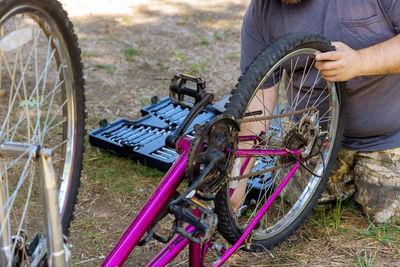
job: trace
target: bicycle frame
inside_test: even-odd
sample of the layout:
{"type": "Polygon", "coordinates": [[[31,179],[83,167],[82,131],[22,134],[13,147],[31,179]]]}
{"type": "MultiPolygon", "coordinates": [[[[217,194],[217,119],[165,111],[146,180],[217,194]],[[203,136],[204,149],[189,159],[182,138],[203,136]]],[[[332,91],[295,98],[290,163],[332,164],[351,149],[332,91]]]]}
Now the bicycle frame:
{"type": "MultiPolygon", "coordinates": [[[[180,155],[134,220],[123,235],[117,244],[104,261],[102,266],[121,266],[139,242],[164,206],[165,206],[184,178],[188,152],[190,148],[189,143],[190,139],[186,138],[182,138],[178,140],[177,151],[180,155]]],[[[189,240],[177,234],[169,243],[147,266],[164,266],[171,262],[189,243],[189,250],[190,254],[189,259],[190,266],[201,266],[202,259],[207,251],[213,244],[209,242],[205,244],[203,250],[200,244],[190,242],[189,240]]],[[[298,161],[275,191],[257,214],[252,220],[236,243],[228,250],[222,249],[223,254],[220,258],[213,266],[220,266],[238,249],[248,236],[276,198],[291,178],[300,165],[298,161]]],[[[251,156],[267,156],[280,155],[287,156],[291,155],[301,156],[301,150],[288,150],[282,147],[282,150],[242,149],[237,150],[237,157],[249,158],[251,156]]],[[[239,141],[257,140],[258,136],[245,136],[239,137],[239,141]]],[[[194,227],[190,226],[185,227],[188,232],[193,231],[194,227]]],[[[243,174],[244,167],[241,171],[243,174]]]]}

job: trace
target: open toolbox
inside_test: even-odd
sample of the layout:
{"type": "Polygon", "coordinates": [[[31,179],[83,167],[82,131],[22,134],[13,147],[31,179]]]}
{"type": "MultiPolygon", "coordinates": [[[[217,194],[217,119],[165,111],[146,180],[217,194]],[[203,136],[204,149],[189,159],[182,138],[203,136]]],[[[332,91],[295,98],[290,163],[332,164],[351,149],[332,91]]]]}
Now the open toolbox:
{"type": "MultiPolygon", "coordinates": [[[[89,133],[89,138],[90,144],[124,157],[129,157],[150,167],[153,167],[166,172],[178,157],[178,153],[173,149],[166,147],[165,140],[169,134],[173,132],[182,122],[189,112],[189,108],[183,108],[178,104],[174,103],[168,96],[141,109],[142,117],[136,120],[130,120],[121,118],[110,123],[106,123],[99,128],[94,130],[89,133]]],[[[202,125],[215,116],[223,112],[224,106],[229,97],[226,97],[212,105],[208,105],[192,122],[185,133],[189,137],[194,137],[194,125],[198,124],[202,125]]],[[[269,185],[271,177],[271,173],[266,173],[262,175],[248,179],[248,186],[252,188],[252,192],[257,196],[259,192],[265,190],[269,185]]],[[[274,166],[273,159],[259,158],[256,162],[253,168],[253,172],[259,171],[266,167],[270,168],[274,166]]],[[[272,124],[269,130],[278,130],[279,126],[272,124]]]]}
{"type": "MultiPolygon", "coordinates": [[[[174,103],[168,96],[141,109],[141,113],[142,117],[136,120],[130,120],[122,118],[102,126],[99,128],[90,132],[89,137],[90,144],[96,146],[124,157],[129,157],[148,166],[156,168],[162,171],[167,171],[176,159],[178,155],[175,150],[165,147],[165,138],[175,129],[180,125],[189,112],[189,108],[183,108],[178,104],[174,103]]],[[[207,106],[193,121],[186,132],[186,136],[194,137],[194,125],[199,124],[201,125],[215,116],[221,113],[220,104],[217,102],[216,104],[207,106]]]]}

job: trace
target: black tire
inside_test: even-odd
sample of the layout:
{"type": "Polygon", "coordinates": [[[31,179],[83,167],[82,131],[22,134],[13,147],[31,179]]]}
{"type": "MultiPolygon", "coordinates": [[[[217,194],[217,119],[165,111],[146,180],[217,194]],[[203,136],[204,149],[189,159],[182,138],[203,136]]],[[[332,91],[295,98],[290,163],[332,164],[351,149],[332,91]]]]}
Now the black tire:
{"type": "MultiPolygon", "coordinates": [[[[278,149],[283,146],[293,149],[305,150],[307,145],[314,139],[318,144],[321,153],[305,160],[304,164],[313,172],[317,172],[321,179],[300,167],[261,220],[253,235],[250,250],[256,252],[270,249],[284,241],[300,227],[315,205],[325,187],[340,146],[343,132],[345,109],[345,87],[343,83],[327,83],[314,68],[313,55],[316,51],[324,52],[333,50],[330,42],[323,38],[312,34],[297,33],[287,35],[275,41],[261,53],[256,58],[241,77],[226,106],[226,113],[231,114],[239,120],[260,116],[283,114],[313,106],[317,107],[319,116],[317,120],[321,129],[329,132],[324,136],[317,138],[307,138],[299,137],[299,125],[307,125],[301,119],[313,114],[307,111],[303,114],[287,116],[266,121],[241,124],[241,133],[260,134],[254,129],[265,128],[264,144],[258,143],[257,147],[278,149]],[[261,87],[268,86],[264,82],[273,82],[274,86],[273,96],[278,98],[273,107],[266,108],[265,95],[269,91],[262,91],[261,87]],[[251,106],[263,105],[258,110],[258,116],[255,109],[248,109],[252,101],[257,101],[251,106]],[[323,98],[315,98],[319,93],[323,98]],[[252,129],[246,131],[249,124],[252,129]],[[307,85],[314,89],[307,90],[307,85]],[[312,87],[313,78],[315,83],[312,87]],[[261,122],[259,126],[254,125],[261,122]],[[302,74],[302,78],[297,77],[302,74]]],[[[277,170],[245,180],[246,193],[239,193],[240,201],[231,200],[235,193],[232,183],[226,184],[218,193],[215,200],[215,208],[219,221],[218,228],[223,237],[232,244],[237,241],[244,229],[266,201],[265,200],[289,172],[297,161],[286,157],[258,157],[255,164],[251,168],[253,172],[263,168],[275,167],[281,164],[291,164],[291,166],[277,170]],[[254,206],[245,213],[238,211],[246,206],[254,206]],[[234,203],[239,203],[237,208],[231,207],[234,203]],[[252,200],[256,198],[256,205],[252,200]],[[258,186],[258,191],[253,189],[258,186]]],[[[251,146],[245,144],[241,146],[251,146]]]]}
{"type": "MultiPolygon", "coordinates": [[[[80,183],[84,146],[85,106],[83,68],[81,61],[81,51],[78,46],[77,37],[73,30],[73,26],[61,4],[54,0],[6,0],[0,2],[0,47],[3,51],[0,67],[2,97],[0,97],[0,142],[15,142],[27,145],[38,145],[42,148],[53,149],[52,159],[58,182],[58,198],[63,230],[66,234],[71,221],[80,183]],[[14,64],[22,66],[12,68],[14,64]]],[[[22,223],[22,227],[27,233],[26,241],[31,242],[33,237],[26,229],[43,228],[43,222],[37,222],[45,211],[40,210],[40,193],[39,180],[40,166],[39,161],[31,157],[14,161],[8,159],[0,160],[9,169],[2,169],[10,181],[12,177],[23,183],[16,195],[25,195],[30,185],[26,180],[32,176],[34,180],[29,201],[25,216],[19,217],[22,208],[10,207],[16,215],[9,220],[12,229],[16,220],[27,221],[22,223]],[[24,172],[25,167],[28,171],[24,172]]],[[[8,188],[10,196],[13,192],[15,185],[10,182],[8,188]]],[[[12,236],[16,234],[11,228],[12,236]]]]}

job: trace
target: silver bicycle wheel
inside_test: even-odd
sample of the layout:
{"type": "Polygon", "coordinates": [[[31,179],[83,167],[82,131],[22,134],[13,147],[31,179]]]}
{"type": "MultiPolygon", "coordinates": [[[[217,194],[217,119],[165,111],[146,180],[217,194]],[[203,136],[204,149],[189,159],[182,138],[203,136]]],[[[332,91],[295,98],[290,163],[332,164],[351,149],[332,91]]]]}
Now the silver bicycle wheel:
{"type": "Polygon", "coordinates": [[[84,103],[82,69],[77,39],[73,32],[71,23],[58,2],[49,0],[3,1],[0,5],[0,143],[0,193],[1,249],[1,266],[10,265],[35,265],[45,260],[45,255],[38,252],[45,241],[46,225],[41,186],[41,167],[36,150],[51,149],[57,184],[59,208],[64,232],[68,228],[76,198],[82,164],[84,125],[84,103]]]}

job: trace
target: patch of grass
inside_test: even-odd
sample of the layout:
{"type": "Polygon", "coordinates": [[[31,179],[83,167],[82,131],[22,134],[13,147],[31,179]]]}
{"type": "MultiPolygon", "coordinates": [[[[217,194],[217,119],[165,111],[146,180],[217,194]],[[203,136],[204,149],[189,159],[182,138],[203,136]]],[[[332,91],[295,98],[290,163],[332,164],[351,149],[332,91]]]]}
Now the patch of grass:
{"type": "Polygon", "coordinates": [[[158,178],[164,176],[164,173],[154,168],[149,167],[145,165],[138,163],[138,174],[142,176],[149,177],[154,177],[158,178]]]}
{"type": "Polygon", "coordinates": [[[190,70],[190,74],[198,74],[203,75],[207,72],[206,67],[206,66],[209,61],[210,60],[206,59],[200,62],[197,61],[191,62],[181,53],[177,51],[172,51],[173,54],[180,60],[184,63],[185,63],[186,67],[190,70]]]}
{"type": "Polygon", "coordinates": [[[211,41],[205,38],[202,38],[200,41],[200,45],[207,46],[211,44],[211,41]]]}
{"type": "Polygon", "coordinates": [[[188,62],[187,58],[181,53],[177,51],[172,51],[172,52],[174,55],[176,57],[183,62],[186,63],[188,62]]]}
{"type": "Polygon", "coordinates": [[[301,264],[301,262],[298,258],[297,260],[297,257],[291,255],[287,255],[286,254],[287,258],[292,262],[290,263],[301,264]]]}
{"type": "MultiPolygon", "coordinates": [[[[18,106],[21,107],[27,107],[32,108],[36,107],[37,103],[36,99],[34,98],[30,99],[32,100],[22,100],[21,103],[20,101],[18,106]]],[[[40,102],[40,99],[39,100],[40,102]]]]}
{"type": "Polygon", "coordinates": [[[240,59],[240,51],[237,51],[229,53],[226,57],[229,61],[235,61],[240,59]]]}
{"type": "Polygon", "coordinates": [[[357,253],[357,258],[355,264],[355,266],[366,267],[375,266],[374,263],[375,263],[376,253],[371,259],[371,256],[368,256],[368,254],[366,250],[364,250],[357,253]]]}
{"type": "Polygon", "coordinates": [[[88,183],[95,184],[97,183],[103,185],[100,187],[95,187],[99,194],[123,195],[130,194],[136,195],[142,193],[140,190],[148,187],[157,185],[163,175],[163,173],[152,169],[145,166],[136,164],[130,159],[111,154],[91,146],[89,146],[85,154],[84,165],[86,166],[90,163],[90,169],[87,169],[86,173],[88,178],[88,183]]]}
{"type": "Polygon", "coordinates": [[[323,233],[326,234],[328,233],[328,227],[330,224],[330,218],[327,217],[326,210],[323,208],[319,213],[317,217],[314,219],[315,218],[311,218],[311,221],[319,227],[317,228],[323,229],[323,233]]]}
{"type": "Polygon", "coordinates": [[[358,235],[355,239],[367,238],[371,238],[376,240],[382,243],[392,244],[399,248],[400,248],[400,221],[396,222],[386,222],[382,224],[376,224],[370,220],[370,225],[366,228],[362,230],[357,229],[353,227],[356,231],[358,235]]]}
{"type": "Polygon", "coordinates": [[[85,237],[82,242],[82,246],[91,246],[96,252],[96,254],[101,254],[102,249],[107,245],[104,240],[106,233],[102,229],[104,222],[100,219],[90,216],[86,215],[81,217],[78,222],[74,221],[71,228],[73,229],[78,229],[84,231],[85,237]]]}
{"type": "MultiPolygon", "coordinates": [[[[282,265],[291,266],[301,266],[301,261],[296,256],[298,255],[293,255],[293,253],[295,253],[290,250],[291,247],[287,245],[289,244],[287,243],[282,243],[284,244],[277,247],[275,247],[270,251],[271,255],[275,255],[274,256],[273,258],[269,258],[268,266],[284,266],[282,265]]],[[[263,263],[259,266],[265,266],[265,261],[263,261],[263,263]]]]}
{"type": "Polygon", "coordinates": [[[336,206],[333,212],[333,228],[335,232],[339,229],[342,216],[343,212],[342,201],[338,200],[337,199],[336,206]]]}
{"type": "Polygon", "coordinates": [[[207,72],[206,67],[207,64],[209,60],[207,59],[205,60],[200,62],[196,61],[191,64],[187,65],[187,66],[191,72],[192,73],[198,73],[202,75],[203,75],[207,72]]]}
{"type": "Polygon", "coordinates": [[[134,59],[134,57],[140,54],[138,49],[134,47],[128,47],[124,48],[124,57],[126,61],[130,61],[134,59]]]}
{"type": "Polygon", "coordinates": [[[96,232],[89,231],[88,233],[87,231],[87,235],[91,244],[96,253],[96,254],[100,254],[101,250],[106,246],[106,244],[103,239],[104,238],[104,234],[100,234],[96,232]]]}
{"type": "Polygon", "coordinates": [[[344,208],[341,201],[337,201],[336,205],[333,209],[329,210],[325,210],[325,208],[322,208],[317,216],[313,215],[315,217],[310,220],[320,228],[323,229],[323,233],[329,235],[331,231],[329,230],[332,229],[334,233],[338,233],[340,229],[341,231],[340,225],[344,208]]]}
{"type": "Polygon", "coordinates": [[[101,69],[106,71],[106,72],[110,74],[114,74],[116,71],[116,67],[111,65],[103,64],[95,64],[94,66],[96,70],[97,70],[101,69]]]}
{"type": "Polygon", "coordinates": [[[99,118],[96,116],[88,116],[86,119],[86,125],[89,130],[89,127],[98,127],[99,123],[100,120],[104,118],[99,118]]]}
{"type": "Polygon", "coordinates": [[[223,31],[225,30],[218,30],[220,31],[214,32],[214,39],[220,41],[227,41],[229,38],[229,32],[223,31]]]}
{"type": "Polygon", "coordinates": [[[254,216],[253,212],[254,214],[254,209],[250,209],[250,208],[246,210],[245,216],[248,217],[254,216]]]}
{"type": "Polygon", "coordinates": [[[143,98],[138,98],[139,103],[140,101],[141,106],[146,106],[150,104],[151,104],[151,98],[147,97],[141,97],[143,98]]]}

